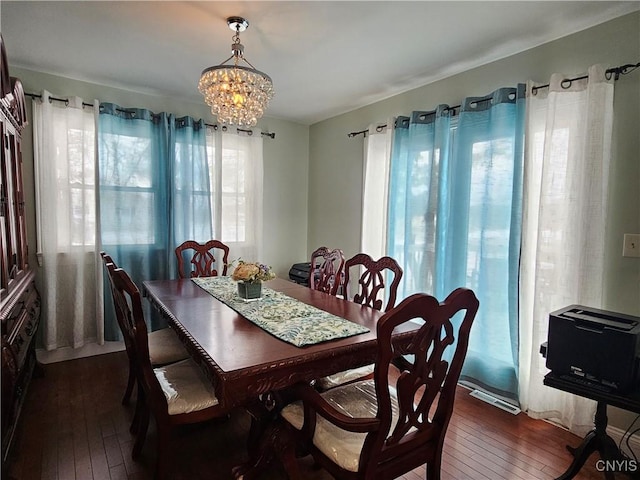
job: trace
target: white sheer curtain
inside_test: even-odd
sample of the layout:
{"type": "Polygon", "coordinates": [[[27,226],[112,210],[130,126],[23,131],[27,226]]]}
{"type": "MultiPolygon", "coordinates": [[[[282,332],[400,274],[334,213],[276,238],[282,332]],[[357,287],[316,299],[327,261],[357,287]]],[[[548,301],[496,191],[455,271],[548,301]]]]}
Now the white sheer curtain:
{"type": "Polygon", "coordinates": [[[235,128],[226,130],[208,127],[206,140],[212,193],[214,237],[230,247],[230,261],[240,258],[249,261],[262,261],[263,215],[263,140],[260,130],[236,132],[235,128]]]}
{"type": "Polygon", "coordinates": [[[361,237],[361,251],[368,254],[374,259],[378,259],[386,254],[387,215],[389,170],[393,132],[393,119],[389,119],[384,126],[370,126],[364,141],[363,195],[361,237]]]}
{"type": "Polygon", "coordinates": [[[524,181],[524,202],[520,291],[520,401],[523,409],[532,417],[555,419],[577,434],[583,434],[592,428],[595,402],[544,386],[545,361],[539,353],[539,347],[547,338],[549,312],[573,304],[602,308],[603,288],[604,246],[613,109],[613,84],[605,79],[605,69],[599,65],[589,68],[588,79],[573,81],[569,87],[562,80],[568,77],[558,74],[552,75],[548,89],[538,89],[535,95],[531,94],[534,84],[528,84],[527,133],[524,181]]]}
{"type": "Polygon", "coordinates": [[[36,188],[37,256],[41,267],[44,339],[44,347],[48,350],[64,347],[80,347],[88,343],[104,343],[102,284],[102,271],[96,245],[97,218],[96,211],[96,153],[95,130],[98,102],[94,101],[93,108],[83,106],[82,98],[72,97],[67,102],[51,101],[51,93],[44,91],[40,101],[33,101],[34,164],[36,188]]]}

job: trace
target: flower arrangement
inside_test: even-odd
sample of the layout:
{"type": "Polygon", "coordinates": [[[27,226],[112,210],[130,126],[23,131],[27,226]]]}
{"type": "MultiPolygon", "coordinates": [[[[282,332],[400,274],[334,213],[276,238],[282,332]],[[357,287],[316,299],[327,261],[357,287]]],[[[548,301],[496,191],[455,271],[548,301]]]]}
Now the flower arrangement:
{"type": "Polygon", "coordinates": [[[238,264],[233,271],[232,278],[235,281],[239,281],[247,283],[257,283],[273,279],[276,275],[273,272],[270,266],[265,265],[258,262],[246,262],[240,259],[238,264]]]}

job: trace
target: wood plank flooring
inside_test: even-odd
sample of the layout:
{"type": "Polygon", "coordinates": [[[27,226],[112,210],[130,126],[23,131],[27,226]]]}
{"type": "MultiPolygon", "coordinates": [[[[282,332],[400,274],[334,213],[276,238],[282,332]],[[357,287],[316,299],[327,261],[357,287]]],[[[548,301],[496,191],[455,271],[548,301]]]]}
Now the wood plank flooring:
{"type": "MultiPolygon", "coordinates": [[[[9,477],[18,480],[151,480],[155,458],[155,429],[152,421],[141,459],[135,462],[130,458],[133,437],[128,431],[133,412],[133,406],[122,406],[120,402],[126,383],[128,365],[125,352],[120,352],[43,366],[44,376],[32,379],[9,460],[9,477]]],[[[534,420],[523,414],[514,416],[469,396],[468,391],[460,387],[454,412],[446,438],[442,472],[442,480],[547,480],[559,476],[573,459],[564,447],[568,444],[578,446],[579,438],[546,422],[534,420]]],[[[246,459],[245,448],[249,419],[246,413],[237,410],[230,418],[196,426],[187,426],[179,432],[175,443],[176,453],[175,480],[226,480],[231,478],[230,469],[246,459]]],[[[324,480],[333,478],[306,458],[301,460],[305,477],[311,480],[324,480]]],[[[594,467],[597,457],[594,453],[575,480],[592,480],[605,478],[594,467]]],[[[276,467],[264,476],[265,480],[283,480],[287,475],[276,467]]],[[[405,480],[425,479],[424,468],[419,468],[401,477],[405,480]]]]}

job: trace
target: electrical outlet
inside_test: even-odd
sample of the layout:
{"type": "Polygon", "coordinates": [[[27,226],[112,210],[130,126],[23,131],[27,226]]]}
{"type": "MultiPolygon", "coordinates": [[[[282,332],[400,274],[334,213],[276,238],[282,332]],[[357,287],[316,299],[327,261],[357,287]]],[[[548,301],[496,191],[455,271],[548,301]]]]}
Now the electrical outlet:
{"type": "Polygon", "coordinates": [[[623,245],[623,257],[640,257],[640,234],[624,234],[623,245]]]}

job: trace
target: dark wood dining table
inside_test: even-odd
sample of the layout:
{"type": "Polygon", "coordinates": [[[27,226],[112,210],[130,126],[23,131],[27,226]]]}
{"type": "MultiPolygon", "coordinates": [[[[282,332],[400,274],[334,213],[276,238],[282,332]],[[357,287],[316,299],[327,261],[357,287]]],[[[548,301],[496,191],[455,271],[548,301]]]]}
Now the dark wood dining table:
{"type": "MultiPolygon", "coordinates": [[[[367,327],[369,332],[304,347],[298,347],[276,338],[259,327],[188,279],[148,281],[143,283],[143,294],[175,330],[192,355],[202,366],[213,384],[219,400],[228,407],[247,406],[265,394],[283,389],[301,381],[309,382],[321,377],[374,362],[376,353],[376,324],[382,313],[373,309],[282,279],[276,279],[266,282],[265,286],[340,317],[367,327]]],[[[402,352],[411,340],[418,325],[414,328],[404,327],[394,334],[395,347],[402,352]]]]}

